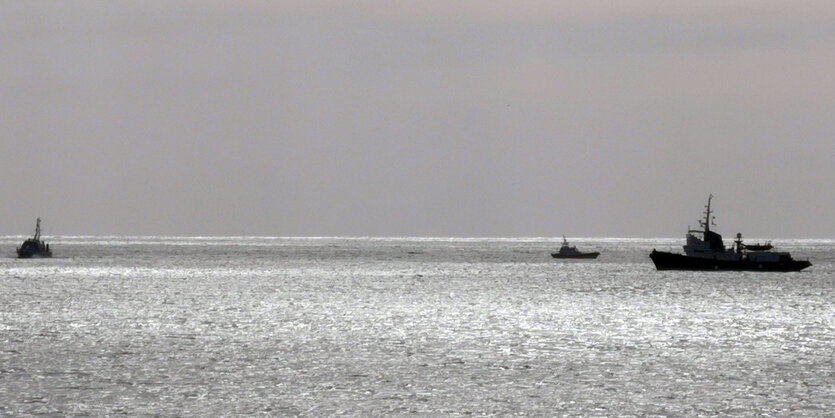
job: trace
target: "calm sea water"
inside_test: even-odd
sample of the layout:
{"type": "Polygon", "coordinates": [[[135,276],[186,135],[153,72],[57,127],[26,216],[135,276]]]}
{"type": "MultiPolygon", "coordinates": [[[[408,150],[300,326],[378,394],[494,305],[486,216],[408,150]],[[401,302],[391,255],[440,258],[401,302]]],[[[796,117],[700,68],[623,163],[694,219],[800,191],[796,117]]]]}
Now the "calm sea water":
{"type": "Polygon", "coordinates": [[[378,415],[423,414],[635,416],[655,415],[832,416],[835,405],[835,240],[777,240],[778,248],[812,260],[814,267],[799,273],[656,272],[648,257],[651,248],[679,250],[683,239],[577,239],[574,245],[603,252],[595,261],[556,261],[548,255],[560,245],[557,239],[429,239],[82,237],[50,237],[54,259],[16,260],[12,254],[24,237],[0,237],[0,415],[150,415],[173,416],[240,415],[378,415]]]}

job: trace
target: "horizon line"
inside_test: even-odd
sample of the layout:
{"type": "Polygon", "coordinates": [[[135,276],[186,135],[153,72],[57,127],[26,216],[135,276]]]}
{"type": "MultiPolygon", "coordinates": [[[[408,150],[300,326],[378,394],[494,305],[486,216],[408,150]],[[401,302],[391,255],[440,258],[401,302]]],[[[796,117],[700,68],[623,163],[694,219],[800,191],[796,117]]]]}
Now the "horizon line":
{"type": "MultiPolygon", "coordinates": [[[[408,236],[382,235],[378,236],[368,235],[350,235],[346,236],[330,235],[315,235],[307,236],[301,235],[283,236],[261,235],[140,235],[136,234],[124,235],[92,235],[88,234],[82,235],[42,235],[42,237],[67,238],[117,238],[121,239],[140,238],[188,239],[324,239],[369,240],[379,239],[384,240],[501,240],[543,240],[562,239],[564,235],[552,236],[428,236],[408,236]]],[[[568,239],[612,239],[629,240],[682,239],[679,237],[645,236],[641,237],[629,236],[564,236],[568,239]]],[[[833,237],[772,238],[762,237],[750,237],[747,239],[766,239],[770,240],[779,239],[802,240],[835,240],[833,237]]],[[[11,235],[0,235],[0,239],[22,238],[31,236],[28,234],[15,234],[11,235]]]]}

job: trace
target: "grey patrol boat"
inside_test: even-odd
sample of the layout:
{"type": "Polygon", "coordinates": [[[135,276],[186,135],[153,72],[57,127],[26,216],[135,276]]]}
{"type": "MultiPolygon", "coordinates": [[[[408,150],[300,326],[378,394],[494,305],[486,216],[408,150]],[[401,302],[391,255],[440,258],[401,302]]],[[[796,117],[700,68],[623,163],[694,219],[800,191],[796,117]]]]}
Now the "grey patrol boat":
{"type": "Polygon", "coordinates": [[[595,259],[599,256],[600,252],[584,252],[580,251],[574,246],[570,246],[564,235],[562,245],[558,251],[551,253],[553,258],[562,259],[595,259]]]}

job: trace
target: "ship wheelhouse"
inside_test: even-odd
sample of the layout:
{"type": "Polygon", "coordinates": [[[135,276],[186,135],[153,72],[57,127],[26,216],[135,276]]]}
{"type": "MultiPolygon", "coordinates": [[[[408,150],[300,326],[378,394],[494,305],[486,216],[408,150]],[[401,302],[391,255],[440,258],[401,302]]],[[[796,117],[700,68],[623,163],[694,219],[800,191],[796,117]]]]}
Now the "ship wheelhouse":
{"type": "Polygon", "coordinates": [[[689,230],[686,237],[686,244],[683,248],[688,255],[702,253],[709,253],[726,252],[727,250],[720,234],[712,231],[693,230],[689,230]]]}

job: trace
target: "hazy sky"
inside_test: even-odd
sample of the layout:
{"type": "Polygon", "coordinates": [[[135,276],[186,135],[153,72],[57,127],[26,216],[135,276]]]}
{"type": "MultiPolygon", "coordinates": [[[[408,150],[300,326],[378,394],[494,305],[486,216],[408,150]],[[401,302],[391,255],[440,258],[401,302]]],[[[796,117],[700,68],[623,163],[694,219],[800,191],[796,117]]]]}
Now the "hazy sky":
{"type": "Polygon", "coordinates": [[[738,231],[753,237],[835,237],[835,1],[807,1],[433,1],[19,1],[3,2],[0,26],[0,235],[30,233],[39,215],[48,234],[347,236],[584,236],[680,237],[699,217],[708,194],[713,192],[719,231],[729,238],[738,231]]]}

